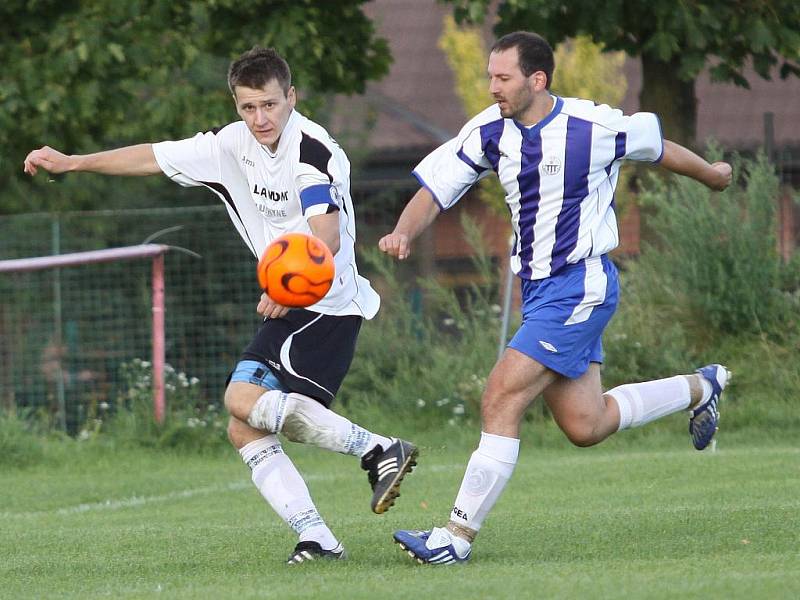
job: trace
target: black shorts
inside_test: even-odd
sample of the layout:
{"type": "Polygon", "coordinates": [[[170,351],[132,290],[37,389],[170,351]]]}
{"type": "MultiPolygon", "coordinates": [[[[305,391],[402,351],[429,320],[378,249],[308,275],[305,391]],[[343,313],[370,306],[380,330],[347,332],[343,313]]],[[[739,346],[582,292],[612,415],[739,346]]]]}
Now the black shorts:
{"type": "Polygon", "coordinates": [[[257,361],[270,369],[285,391],[293,391],[312,397],[327,407],[331,404],[350,366],[355,350],[357,338],[363,318],[355,315],[336,316],[317,313],[303,309],[292,309],[281,319],[265,319],[254,338],[242,354],[241,361],[257,361]]]}

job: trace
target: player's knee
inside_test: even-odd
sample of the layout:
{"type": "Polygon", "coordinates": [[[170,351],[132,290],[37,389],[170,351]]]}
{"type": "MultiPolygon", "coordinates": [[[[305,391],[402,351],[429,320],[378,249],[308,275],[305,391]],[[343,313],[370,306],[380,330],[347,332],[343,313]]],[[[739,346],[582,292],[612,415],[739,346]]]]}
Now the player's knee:
{"type": "Polygon", "coordinates": [[[562,429],[570,442],[579,447],[587,447],[595,445],[602,441],[605,438],[599,434],[597,427],[593,423],[583,421],[581,422],[571,423],[564,426],[562,424],[562,429]]]}
{"type": "Polygon", "coordinates": [[[241,421],[234,417],[230,417],[228,422],[227,431],[227,435],[230,442],[234,447],[238,449],[242,447],[247,443],[246,434],[247,433],[246,428],[241,421]]]}
{"type": "Polygon", "coordinates": [[[245,393],[235,384],[231,384],[226,389],[224,397],[224,404],[226,409],[230,415],[242,421],[246,421],[250,411],[254,402],[253,393],[245,393]]]}
{"type": "Polygon", "coordinates": [[[230,385],[225,389],[224,399],[224,403],[225,407],[229,414],[233,415],[235,413],[237,406],[237,395],[230,385]]]}

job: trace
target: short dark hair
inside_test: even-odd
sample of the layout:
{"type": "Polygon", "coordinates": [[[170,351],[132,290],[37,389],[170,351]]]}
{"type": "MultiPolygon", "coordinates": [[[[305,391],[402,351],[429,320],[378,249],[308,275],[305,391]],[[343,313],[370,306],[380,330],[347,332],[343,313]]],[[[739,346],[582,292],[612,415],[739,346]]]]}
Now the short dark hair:
{"type": "Polygon", "coordinates": [[[242,86],[257,89],[263,89],[273,78],[277,81],[286,96],[291,85],[291,73],[288,63],[272,48],[264,48],[257,46],[244,53],[231,63],[228,72],[228,85],[233,94],[235,86],[242,86]]]}
{"type": "Polygon", "coordinates": [[[503,51],[517,47],[519,66],[524,76],[528,77],[537,71],[542,71],[546,74],[547,80],[546,89],[550,88],[553,72],[555,68],[553,50],[546,40],[537,34],[524,31],[517,31],[503,36],[494,43],[490,52],[503,51]]]}

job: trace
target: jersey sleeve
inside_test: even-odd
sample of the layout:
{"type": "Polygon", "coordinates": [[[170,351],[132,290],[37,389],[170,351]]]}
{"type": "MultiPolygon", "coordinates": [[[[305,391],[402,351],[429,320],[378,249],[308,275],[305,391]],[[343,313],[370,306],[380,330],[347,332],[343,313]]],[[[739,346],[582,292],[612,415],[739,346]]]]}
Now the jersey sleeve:
{"type": "Polygon", "coordinates": [[[295,174],[295,182],[300,198],[303,214],[307,218],[340,209],[341,197],[335,185],[335,181],[340,181],[342,177],[336,177],[335,164],[331,150],[323,143],[303,132],[300,147],[300,152],[295,174]]]}
{"type": "Polygon", "coordinates": [[[194,137],[176,141],[166,141],[153,144],[152,148],[157,162],[162,171],[172,180],[185,187],[202,185],[212,182],[221,183],[221,175],[220,156],[222,149],[224,134],[212,132],[197,133],[194,137]]]}
{"type": "Polygon", "coordinates": [[[660,121],[656,114],[648,112],[639,112],[628,116],[623,114],[619,109],[613,109],[605,105],[596,107],[601,115],[600,122],[611,129],[617,131],[618,158],[622,159],[651,162],[659,162],[663,154],[663,140],[660,121]]]}
{"type": "Polygon", "coordinates": [[[490,164],[483,152],[479,127],[471,127],[463,129],[459,136],[441,145],[422,160],[413,171],[414,176],[418,179],[421,185],[429,190],[440,207],[444,210],[454,205],[474,183],[490,173],[491,169],[490,164]]]}

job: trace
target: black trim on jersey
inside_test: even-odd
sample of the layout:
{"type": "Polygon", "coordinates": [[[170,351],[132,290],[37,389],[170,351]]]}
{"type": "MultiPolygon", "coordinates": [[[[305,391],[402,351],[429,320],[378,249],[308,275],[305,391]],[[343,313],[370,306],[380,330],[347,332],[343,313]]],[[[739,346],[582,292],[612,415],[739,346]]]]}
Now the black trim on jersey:
{"type": "Polygon", "coordinates": [[[328,169],[328,163],[332,156],[332,154],[324,144],[303,132],[300,145],[299,162],[313,166],[319,171],[327,175],[331,184],[333,183],[333,179],[328,169]]]}
{"type": "Polygon", "coordinates": [[[204,133],[211,133],[215,135],[216,135],[226,126],[215,126],[217,127],[213,127],[204,133]]]}
{"type": "Polygon", "coordinates": [[[222,184],[215,182],[198,181],[203,185],[214,191],[223,198],[223,199],[231,208],[236,215],[241,224],[254,255],[258,256],[257,252],[244,223],[229,192],[222,184]]]}

